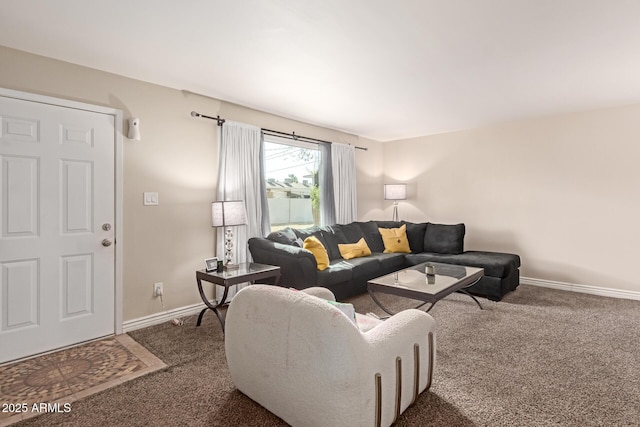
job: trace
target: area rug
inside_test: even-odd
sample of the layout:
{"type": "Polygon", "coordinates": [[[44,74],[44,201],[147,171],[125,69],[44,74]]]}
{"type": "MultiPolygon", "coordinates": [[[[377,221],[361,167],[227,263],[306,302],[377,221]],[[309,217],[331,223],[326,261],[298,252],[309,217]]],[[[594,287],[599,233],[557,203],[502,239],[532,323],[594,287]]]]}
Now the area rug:
{"type": "Polygon", "coordinates": [[[126,334],[115,337],[104,339],[0,367],[0,426],[4,426],[45,413],[69,413],[73,411],[75,401],[162,368],[167,365],[126,334]]]}

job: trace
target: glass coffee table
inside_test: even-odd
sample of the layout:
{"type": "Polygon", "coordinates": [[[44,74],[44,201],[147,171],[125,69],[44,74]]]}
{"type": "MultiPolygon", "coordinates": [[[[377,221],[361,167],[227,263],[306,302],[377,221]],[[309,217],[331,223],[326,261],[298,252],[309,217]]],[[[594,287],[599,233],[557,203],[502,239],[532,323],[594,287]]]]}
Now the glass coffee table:
{"type": "Polygon", "coordinates": [[[373,300],[382,310],[391,315],[395,314],[383,305],[376,296],[376,293],[387,293],[423,302],[414,308],[419,308],[427,304],[431,304],[426,311],[429,312],[438,301],[456,291],[464,293],[474,300],[478,306],[482,309],[480,302],[465,289],[477,283],[484,276],[484,269],[479,268],[431,262],[426,262],[389,274],[368,281],[367,290],[373,300]],[[427,266],[433,266],[433,274],[426,274],[427,266]]]}

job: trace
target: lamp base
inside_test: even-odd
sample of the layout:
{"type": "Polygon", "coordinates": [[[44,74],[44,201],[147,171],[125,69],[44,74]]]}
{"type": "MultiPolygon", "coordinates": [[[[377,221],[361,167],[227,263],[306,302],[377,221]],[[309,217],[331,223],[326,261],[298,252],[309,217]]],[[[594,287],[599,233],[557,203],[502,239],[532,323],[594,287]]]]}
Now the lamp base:
{"type": "Polygon", "coordinates": [[[227,271],[231,271],[239,269],[239,265],[237,264],[228,264],[224,265],[224,270],[227,271]]]}

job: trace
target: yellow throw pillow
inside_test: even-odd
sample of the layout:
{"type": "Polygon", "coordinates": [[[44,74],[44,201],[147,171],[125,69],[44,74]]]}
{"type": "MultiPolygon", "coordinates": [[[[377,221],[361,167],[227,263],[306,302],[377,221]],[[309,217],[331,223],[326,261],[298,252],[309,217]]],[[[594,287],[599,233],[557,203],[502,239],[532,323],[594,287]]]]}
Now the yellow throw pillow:
{"type": "Polygon", "coordinates": [[[411,252],[406,232],[406,223],[399,228],[386,229],[384,228],[379,228],[379,231],[382,237],[385,249],[383,253],[409,253],[411,252]]]}
{"type": "Polygon", "coordinates": [[[303,248],[309,250],[314,256],[316,260],[317,264],[317,269],[321,271],[326,269],[329,265],[329,259],[328,254],[325,248],[318,238],[314,236],[310,236],[305,239],[303,243],[303,248]]]}
{"type": "Polygon", "coordinates": [[[371,251],[363,237],[357,243],[351,244],[338,244],[338,248],[340,253],[342,257],[346,260],[354,258],[363,257],[371,255],[371,251]]]}

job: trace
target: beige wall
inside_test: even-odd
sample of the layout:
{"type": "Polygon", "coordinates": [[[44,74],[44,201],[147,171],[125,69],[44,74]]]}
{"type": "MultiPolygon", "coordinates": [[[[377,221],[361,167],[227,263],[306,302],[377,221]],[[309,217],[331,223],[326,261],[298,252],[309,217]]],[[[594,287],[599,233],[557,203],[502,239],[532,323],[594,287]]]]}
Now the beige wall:
{"type": "Polygon", "coordinates": [[[640,170],[634,166],[640,154],[640,105],[521,122],[487,128],[384,143],[299,122],[213,99],[0,47],[1,87],[123,109],[123,117],[140,116],[142,140],[135,143],[124,138],[124,321],[162,312],[159,300],[152,298],[152,284],[157,281],[165,282],[165,303],[167,310],[199,302],[193,271],[202,267],[202,259],[215,255],[214,230],[210,227],[209,204],[215,197],[217,170],[216,127],[212,121],[190,117],[191,110],[267,128],[366,147],[367,151],[356,150],[359,220],[391,219],[391,203],[382,200],[382,183],[409,182],[409,200],[400,203],[400,217],[409,220],[467,224],[466,248],[517,252],[523,259],[522,275],[533,278],[640,292],[640,283],[632,272],[640,232],[634,220],[640,216],[640,170]],[[143,191],[159,191],[160,206],[142,206],[143,191]]]}
{"type": "Polygon", "coordinates": [[[356,150],[357,186],[357,199],[358,219],[364,221],[371,220],[375,220],[383,218],[382,204],[384,167],[384,161],[383,156],[384,144],[380,142],[364,138],[360,138],[358,146],[368,149],[366,151],[356,150]]]}
{"type": "MultiPolygon", "coordinates": [[[[640,105],[524,121],[486,128],[384,143],[384,182],[409,182],[409,200],[400,203],[401,217],[408,220],[448,223],[464,222],[467,226],[466,249],[514,252],[522,256],[522,277],[640,292],[640,281],[635,273],[640,235],[637,220],[640,216],[640,169],[637,165],[640,158],[640,105]]],[[[390,216],[390,203],[386,203],[384,216],[390,216]]]]}
{"type": "MultiPolygon", "coordinates": [[[[124,120],[132,116],[140,117],[142,140],[135,142],[124,139],[124,238],[123,319],[127,321],[163,311],[160,301],[152,296],[153,282],[164,282],[164,300],[166,309],[177,308],[200,302],[196,287],[194,271],[203,267],[203,259],[215,255],[214,232],[210,225],[210,201],[215,200],[217,173],[217,135],[215,121],[190,117],[191,110],[285,132],[294,131],[300,135],[346,143],[358,143],[356,136],[294,121],[186,92],[159,86],[18,51],[0,46],[0,60],[2,67],[0,87],[122,109],[124,120]],[[144,191],[159,191],[159,206],[143,206],[142,199],[144,191]]],[[[123,130],[129,129],[125,122],[123,130]]]]}

